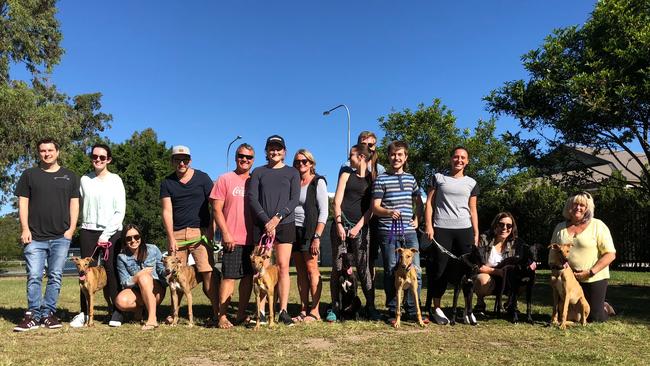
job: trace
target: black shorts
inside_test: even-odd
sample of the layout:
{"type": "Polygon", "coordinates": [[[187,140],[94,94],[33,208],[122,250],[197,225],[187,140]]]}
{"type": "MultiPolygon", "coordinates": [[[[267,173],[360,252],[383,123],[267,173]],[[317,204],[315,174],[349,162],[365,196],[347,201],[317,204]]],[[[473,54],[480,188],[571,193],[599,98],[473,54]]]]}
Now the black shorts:
{"type": "Polygon", "coordinates": [[[305,231],[306,231],[304,227],[296,226],[295,230],[296,234],[296,238],[294,242],[293,241],[292,253],[303,252],[310,252],[311,240],[305,239],[305,231]]]}
{"type": "MultiPolygon", "coordinates": [[[[290,222],[292,223],[283,224],[276,226],[276,234],[275,241],[278,243],[288,243],[290,244],[296,241],[296,237],[295,222],[290,222]]],[[[253,232],[254,244],[258,245],[261,237],[264,231],[264,226],[255,225],[253,228],[253,232]]]]}
{"type": "Polygon", "coordinates": [[[250,259],[254,246],[250,245],[236,245],[233,251],[227,252],[229,251],[224,250],[222,256],[222,275],[224,279],[239,279],[253,274],[253,270],[250,259]]]}

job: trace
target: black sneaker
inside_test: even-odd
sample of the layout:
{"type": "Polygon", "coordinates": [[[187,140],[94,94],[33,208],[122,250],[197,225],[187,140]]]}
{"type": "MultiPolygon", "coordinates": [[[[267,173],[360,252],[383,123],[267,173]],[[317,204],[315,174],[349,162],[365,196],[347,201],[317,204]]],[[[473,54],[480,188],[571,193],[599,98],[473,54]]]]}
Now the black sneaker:
{"type": "Polygon", "coordinates": [[[120,327],[124,321],[122,313],[118,310],[114,310],[112,314],[111,320],[109,322],[109,326],[114,327],[120,327]]]}
{"type": "Polygon", "coordinates": [[[13,329],[16,332],[22,332],[35,329],[38,329],[39,327],[38,321],[33,318],[32,316],[32,312],[28,311],[26,312],[25,312],[23,320],[13,329]]]}
{"type": "Polygon", "coordinates": [[[366,310],[366,318],[370,321],[377,321],[382,320],[382,314],[377,311],[375,307],[367,307],[366,310]]]}
{"type": "MultiPolygon", "coordinates": [[[[264,313],[261,313],[260,318],[260,324],[262,325],[266,325],[268,322],[266,317],[264,313]]],[[[256,315],[255,317],[251,317],[249,323],[251,325],[256,325],[257,321],[256,315]]]]}
{"type": "Polygon", "coordinates": [[[42,319],[41,318],[41,323],[42,327],[49,329],[58,329],[62,327],[61,323],[57,317],[52,314],[48,316],[42,319]]]}
{"type": "Polygon", "coordinates": [[[279,314],[278,318],[278,322],[280,322],[288,326],[293,326],[294,324],[293,320],[288,314],[286,310],[282,310],[279,314]]]}

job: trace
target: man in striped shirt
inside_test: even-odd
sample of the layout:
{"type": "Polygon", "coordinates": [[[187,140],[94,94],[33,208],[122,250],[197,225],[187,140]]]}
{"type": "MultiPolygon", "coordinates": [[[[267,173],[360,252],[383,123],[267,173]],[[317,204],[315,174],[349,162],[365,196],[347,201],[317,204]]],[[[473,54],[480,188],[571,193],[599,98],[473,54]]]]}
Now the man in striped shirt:
{"type": "MultiPolygon", "coordinates": [[[[408,156],[408,145],[402,141],[393,141],[388,147],[388,152],[391,171],[378,176],[373,185],[372,193],[373,199],[373,214],[379,218],[379,245],[382,254],[384,270],[384,289],[386,297],[386,306],[389,311],[389,318],[395,318],[396,297],[394,272],[398,258],[395,250],[400,247],[407,248],[419,248],[416,232],[418,214],[422,209],[422,202],[420,196],[420,189],[414,176],[404,171],[405,166],[408,156]]],[[[405,308],[409,319],[415,319],[416,314],[415,301],[410,291],[406,297],[407,304],[405,308]]],[[[420,263],[419,254],[415,253],[412,264],[419,267],[420,263]]],[[[418,271],[418,292],[421,287],[421,271],[418,271]]]]}

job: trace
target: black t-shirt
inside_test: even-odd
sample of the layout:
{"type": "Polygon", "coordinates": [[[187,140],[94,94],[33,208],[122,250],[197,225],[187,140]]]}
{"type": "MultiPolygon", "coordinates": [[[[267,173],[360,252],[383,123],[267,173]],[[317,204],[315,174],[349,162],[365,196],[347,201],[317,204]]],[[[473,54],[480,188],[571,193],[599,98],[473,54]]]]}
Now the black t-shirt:
{"type": "Polygon", "coordinates": [[[208,203],[211,190],[213,186],[213,182],[207,174],[194,168],[194,174],[190,180],[185,184],[181,183],[175,172],[166,177],[161,183],[160,192],[160,198],[171,197],[173,215],[173,226],[175,231],[187,228],[207,228],[210,224],[210,215],[208,203]]]}
{"type": "Polygon", "coordinates": [[[354,171],[351,172],[347,171],[350,175],[346,183],[341,209],[346,218],[353,224],[357,223],[370,206],[370,200],[371,194],[370,190],[371,184],[371,178],[369,174],[362,178],[357,175],[354,171]]]}
{"type": "Polygon", "coordinates": [[[38,166],[24,171],[20,178],[15,191],[15,196],[29,198],[28,213],[28,223],[33,240],[40,241],[53,240],[61,237],[70,226],[70,199],[80,197],[79,179],[77,175],[71,171],[62,167],[57,172],[46,172],[38,166]]]}

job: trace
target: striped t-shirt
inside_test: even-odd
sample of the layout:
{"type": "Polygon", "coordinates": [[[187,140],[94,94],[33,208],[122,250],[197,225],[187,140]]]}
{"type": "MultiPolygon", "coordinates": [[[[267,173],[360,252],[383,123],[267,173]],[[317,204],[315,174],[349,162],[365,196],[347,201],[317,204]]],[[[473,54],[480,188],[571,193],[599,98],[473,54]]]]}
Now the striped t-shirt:
{"type": "MultiPolygon", "coordinates": [[[[419,197],[419,187],[414,176],[408,173],[396,174],[383,173],[378,176],[374,182],[372,192],[373,199],[382,199],[381,207],[391,210],[399,210],[401,214],[402,224],[406,232],[413,232],[416,230],[409,223],[414,216],[413,211],[413,197],[419,197]]],[[[381,217],[378,219],[379,225],[379,229],[383,231],[390,231],[392,221],[392,217],[381,217]]]]}

